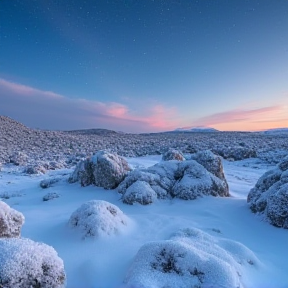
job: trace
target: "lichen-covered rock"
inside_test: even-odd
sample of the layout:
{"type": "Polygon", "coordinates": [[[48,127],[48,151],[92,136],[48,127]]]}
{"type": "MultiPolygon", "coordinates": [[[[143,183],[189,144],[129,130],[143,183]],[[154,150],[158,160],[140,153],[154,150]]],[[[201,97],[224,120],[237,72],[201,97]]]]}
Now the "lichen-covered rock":
{"type": "Polygon", "coordinates": [[[206,195],[225,197],[229,197],[229,188],[223,170],[221,158],[208,151],[198,153],[193,157],[198,160],[178,161],[174,160],[168,161],[163,161],[153,166],[146,169],[136,169],[132,171],[118,187],[118,192],[122,194],[122,199],[125,203],[132,204],[136,202],[143,204],[149,204],[153,202],[157,199],[161,199],[169,197],[175,197],[187,200],[191,200],[206,195]],[[133,183],[140,181],[137,185],[133,183]],[[133,188],[129,188],[133,185],[133,188]]]}
{"type": "Polygon", "coordinates": [[[128,221],[128,217],[116,206],[108,202],[100,200],[91,200],[81,205],[71,216],[68,223],[71,228],[78,230],[83,238],[91,237],[96,238],[106,236],[111,236],[116,235],[120,233],[126,228],[128,221]]]}
{"type": "Polygon", "coordinates": [[[170,149],[166,151],[162,156],[162,160],[165,161],[173,160],[184,161],[185,159],[185,158],[181,152],[181,151],[174,149],[170,149]]]}
{"type": "Polygon", "coordinates": [[[12,208],[4,202],[0,201],[0,238],[5,238],[20,237],[21,229],[25,219],[23,214],[19,212],[12,208]]]}
{"type": "Polygon", "coordinates": [[[253,252],[242,244],[228,239],[212,236],[198,229],[192,228],[187,228],[175,234],[168,240],[150,242],[141,247],[134,259],[124,281],[127,287],[134,287],[149,288],[153,287],[162,288],[167,287],[176,288],[198,287],[196,288],[212,287],[235,288],[244,287],[241,276],[246,270],[253,269],[259,265],[259,261],[253,252]]]}
{"type": "Polygon", "coordinates": [[[261,176],[254,187],[250,191],[247,198],[248,205],[253,213],[257,213],[264,216],[262,217],[273,225],[278,227],[282,227],[288,229],[288,157],[285,157],[277,166],[276,168],[268,171],[261,176]]]}
{"type": "Polygon", "coordinates": [[[82,161],[77,165],[74,171],[70,177],[68,181],[71,183],[75,182],[80,181],[82,186],[87,186],[93,184],[97,186],[102,187],[106,189],[113,189],[117,187],[123,180],[129,171],[131,170],[126,160],[118,155],[104,151],[100,151],[90,158],[82,161]]]}
{"type": "Polygon", "coordinates": [[[52,200],[56,198],[59,198],[60,196],[58,193],[54,192],[51,192],[47,193],[47,194],[43,196],[43,201],[47,201],[52,200]]]}
{"type": "Polygon", "coordinates": [[[42,243],[38,243],[29,239],[17,238],[12,239],[0,239],[0,287],[7,288],[60,288],[64,287],[66,277],[63,262],[58,256],[56,252],[52,247],[42,243]]]}

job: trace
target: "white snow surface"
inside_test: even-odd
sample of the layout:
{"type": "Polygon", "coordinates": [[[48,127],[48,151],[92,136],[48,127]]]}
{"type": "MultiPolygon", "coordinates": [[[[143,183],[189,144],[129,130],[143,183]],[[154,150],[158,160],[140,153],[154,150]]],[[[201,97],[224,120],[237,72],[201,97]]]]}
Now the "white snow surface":
{"type": "MultiPolygon", "coordinates": [[[[239,279],[232,278],[246,288],[288,288],[288,259],[287,254],[288,230],[277,228],[263,221],[248,208],[246,196],[262,174],[273,167],[266,164],[257,159],[252,159],[230,162],[223,160],[224,172],[229,185],[231,197],[205,197],[190,201],[175,199],[160,200],[150,205],[129,205],[122,203],[120,194],[115,190],[106,190],[96,186],[81,187],[79,183],[69,184],[65,181],[60,181],[45,190],[40,187],[40,180],[58,177],[67,178],[73,169],[66,169],[51,171],[44,175],[24,175],[19,170],[3,167],[0,173],[0,199],[25,216],[25,223],[22,228],[21,235],[34,241],[46,243],[54,248],[63,261],[67,278],[67,288],[131,288],[124,281],[129,273],[136,255],[143,245],[148,245],[152,242],[162,243],[168,241],[185,248],[196,251],[202,245],[208,244],[200,239],[197,247],[192,243],[190,238],[174,234],[181,229],[191,229],[212,240],[211,248],[226,251],[227,255],[232,258],[240,265],[238,260],[248,253],[253,256],[255,265],[246,264],[241,266],[239,279]],[[113,237],[95,238],[82,240],[67,224],[72,213],[84,203],[93,200],[106,201],[115,205],[130,219],[133,225],[128,225],[125,233],[120,234],[113,237]],[[62,196],[51,201],[43,201],[43,197],[48,192],[57,193],[62,196]]],[[[162,159],[161,155],[126,159],[131,167],[148,167],[157,163],[162,159]]],[[[202,257],[199,251],[193,256],[202,257]]],[[[231,277],[236,276],[232,272],[231,277]]]]}

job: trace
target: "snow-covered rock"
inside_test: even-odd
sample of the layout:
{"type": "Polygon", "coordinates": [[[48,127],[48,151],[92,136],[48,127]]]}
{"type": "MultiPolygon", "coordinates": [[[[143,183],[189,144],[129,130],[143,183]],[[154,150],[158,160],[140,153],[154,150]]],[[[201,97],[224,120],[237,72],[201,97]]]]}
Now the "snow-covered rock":
{"type": "Polygon", "coordinates": [[[59,198],[60,196],[58,193],[54,192],[51,192],[47,193],[47,194],[43,196],[43,201],[47,201],[52,200],[56,198],[59,198]]]}
{"type": "Polygon", "coordinates": [[[181,151],[174,149],[168,149],[162,156],[162,160],[165,161],[173,160],[184,161],[185,159],[181,151]]]}
{"type": "Polygon", "coordinates": [[[242,276],[246,270],[253,269],[259,265],[259,261],[253,252],[241,243],[223,238],[212,236],[198,229],[194,229],[189,228],[180,231],[172,236],[169,240],[150,242],[141,247],[134,259],[124,281],[128,287],[134,287],[149,288],[153,287],[162,288],[166,287],[173,288],[181,288],[194,287],[201,288],[212,287],[235,288],[244,287],[242,281],[242,276]]]}
{"type": "Polygon", "coordinates": [[[61,179],[60,177],[56,177],[56,178],[47,179],[43,179],[40,183],[40,187],[44,189],[51,187],[56,183],[60,181],[61,179]]]}
{"type": "Polygon", "coordinates": [[[285,157],[277,166],[276,168],[268,171],[261,176],[254,187],[250,191],[247,198],[248,205],[253,213],[257,213],[264,216],[262,217],[273,225],[278,227],[282,227],[288,229],[288,157],[285,157]]]}
{"type": "Polygon", "coordinates": [[[229,188],[223,170],[221,158],[208,151],[198,152],[194,157],[197,161],[193,160],[179,161],[174,160],[168,161],[163,161],[153,166],[146,169],[136,169],[129,173],[123,182],[118,186],[118,192],[122,194],[122,198],[123,202],[130,204],[137,202],[141,204],[149,204],[153,202],[158,198],[161,199],[169,197],[175,197],[187,200],[191,200],[206,195],[225,197],[229,197],[229,188]]]}
{"type": "Polygon", "coordinates": [[[108,202],[100,200],[91,200],[81,205],[71,216],[69,220],[68,224],[71,228],[76,229],[81,233],[82,238],[92,237],[95,238],[106,236],[111,236],[116,235],[120,233],[124,230],[127,225],[128,221],[128,217],[116,206],[108,202]]]}
{"type": "Polygon", "coordinates": [[[92,157],[82,161],[77,165],[74,171],[70,177],[68,181],[71,183],[78,182],[79,180],[82,186],[87,186],[93,184],[97,186],[102,187],[106,189],[113,189],[117,187],[122,181],[130,170],[129,166],[126,160],[118,155],[104,151],[100,151],[92,157]]]}
{"type": "Polygon", "coordinates": [[[24,168],[23,173],[30,174],[44,174],[46,173],[46,169],[42,164],[36,163],[37,164],[32,164],[28,165],[24,168]]]}
{"type": "Polygon", "coordinates": [[[205,195],[210,195],[214,196],[227,197],[229,196],[229,190],[228,185],[225,178],[223,180],[217,177],[206,169],[200,164],[194,160],[189,160],[181,163],[177,171],[177,176],[178,180],[173,187],[172,192],[173,197],[180,198],[186,200],[192,200],[205,195]]]}
{"type": "Polygon", "coordinates": [[[52,247],[42,243],[38,243],[28,239],[22,239],[14,238],[12,239],[0,239],[0,287],[7,288],[60,288],[64,287],[66,277],[63,262],[58,256],[56,252],[52,247]]]}
{"type": "Polygon", "coordinates": [[[0,238],[5,238],[20,237],[21,229],[25,219],[23,214],[10,207],[9,205],[4,202],[0,201],[0,238]]]}

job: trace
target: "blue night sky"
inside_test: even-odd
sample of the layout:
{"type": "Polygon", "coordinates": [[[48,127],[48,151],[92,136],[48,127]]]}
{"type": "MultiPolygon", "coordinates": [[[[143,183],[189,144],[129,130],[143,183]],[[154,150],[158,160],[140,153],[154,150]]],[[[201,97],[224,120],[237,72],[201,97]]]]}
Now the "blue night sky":
{"type": "Polygon", "coordinates": [[[147,132],[171,130],[179,127],[208,126],[223,130],[258,130],[267,128],[288,127],[288,0],[282,0],[232,0],[187,0],[183,1],[139,0],[96,1],[54,0],[49,1],[37,0],[1,0],[0,8],[0,114],[12,117],[31,127],[49,129],[105,128],[131,132],[147,132]]]}

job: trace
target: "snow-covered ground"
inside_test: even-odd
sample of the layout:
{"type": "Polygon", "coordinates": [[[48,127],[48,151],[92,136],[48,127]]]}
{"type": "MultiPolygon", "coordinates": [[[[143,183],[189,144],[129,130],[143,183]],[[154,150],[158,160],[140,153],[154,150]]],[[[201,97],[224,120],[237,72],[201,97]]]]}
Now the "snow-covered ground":
{"type": "MultiPolygon", "coordinates": [[[[28,176],[16,171],[14,167],[4,167],[0,173],[0,199],[25,215],[25,223],[22,229],[22,237],[45,243],[54,247],[59,256],[63,259],[67,276],[67,288],[113,288],[126,287],[123,281],[136,254],[143,245],[151,241],[167,240],[181,228],[197,228],[213,236],[227,238],[241,243],[253,251],[259,260],[259,264],[249,269],[244,269],[241,277],[245,288],[288,288],[288,230],[277,228],[263,221],[250,211],[246,202],[247,194],[261,175],[271,167],[257,159],[247,159],[241,161],[229,162],[224,159],[224,169],[232,197],[224,198],[207,197],[188,201],[178,199],[168,200],[159,200],[155,203],[146,206],[138,205],[125,205],[120,199],[120,195],[114,190],[106,190],[94,186],[80,187],[80,183],[68,184],[67,179],[72,170],[66,169],[51,171],[44,175],[32,175],[28,176]],[[116,236],[97,239],[82,239],[80,234],[69,227],[68,222],[72,213],[80,207],[84,202],[97,199],[107,201],[119,207],[130,219],[126,229],[116,236]],[[42,189],[39,184],[41,180],[58,176],[64,178],[47,189],[42,189]],[[47,201],[43,201],[43,196],[49,192],[59,193],[60,197],[47,201]]],[[[126,158],[132,168],[148,167],[161,161],[161,156],[148,156],[136,158],[126,158]]]]}

